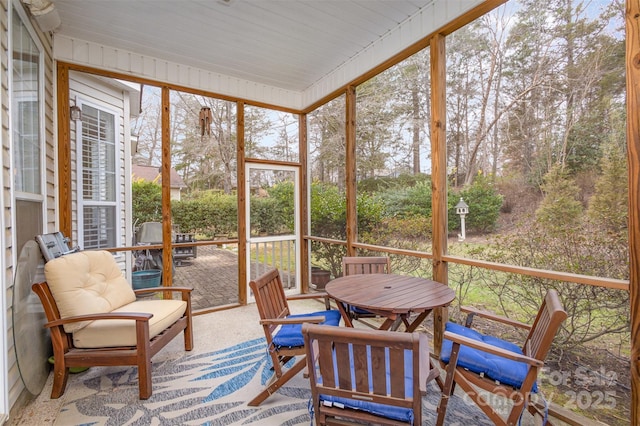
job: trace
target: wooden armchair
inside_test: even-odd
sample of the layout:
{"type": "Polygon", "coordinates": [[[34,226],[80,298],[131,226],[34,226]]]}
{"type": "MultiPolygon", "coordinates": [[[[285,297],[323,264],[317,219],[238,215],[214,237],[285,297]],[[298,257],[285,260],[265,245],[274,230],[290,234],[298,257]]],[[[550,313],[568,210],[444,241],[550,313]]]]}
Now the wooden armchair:
{"type": "Polygon", "coordinates": [[[356,329],[346,327],[337,329],[313,324],[303,324],[302,331],[305,339],[306,357],[311,387],[314,416],[318,425],[333,424],[345,424],[344,419],[367,424],[397,425],[402,424],[422,425],[422,397],[426,392],[426,384],[438,374],[438,369],[430,371],[428,339],[426,334],[356,329]]]}
{"type": "MultiPolygon", "coordinates": [[[[342,272],[344,276],[363,274],[387,274],[391,273],[390,257],[382,256],[358,256],[356,257],[343,257],[342,264],[342,272]]],[[[378,328],[377,326],[361,320],[364,318],[375,318],[377,315],[364,309],[354,306],[346,306],[345,309],[351,320],[360,320],[360,322],[373,328],[378,328]]]]}
{"type": "MultiPolygon", "coordinates": [[[[340,312],[336,310],[327,310],[305,314],[291,315],[278,269],[274,269],[249,282],[254,296],[260,317],[260,323],[263,327],[267,343],[268,352],[271,358],[276,379],[267,386],[264,390],[248,403],[249,406],[258,406],[269,396],[302,370],[306,365],[304,355],[304,341],[301,329],[302,323],[309,322],[338,326],[341,318],[340,312]],[[283,366],[296,355],[302,357],[284,372],[283,366]]],[[[291,299],[312,298],[323,298],[323,293],[312,293],[314,294],[296,296],[291,299]]]]}
{"type": "Polygon", "coordinates": [[[356,257],[343,257],[342,266],[343,275],[369,274],[384,273],[391,273],[390,259],[385,256],[358,256],[356,257]]]}
{"type": "Polygon", "coordinates": [[[51,399],[59,398],[65,391],[70,367],[133,365],[138,366],[139,390],[139,399],[148,399],[152,393],[151,358],[178,334],[183,333],[185,350],[190,351],[193,346],[190,288],[165,287],[151,288],[134,291],[123,276],[111,253],[104,251],[84,251],[53,259],[44,265],[46,282],[33,284],[32,289],[40,297],[48,322],[44,325],[50,330],[54,356],[54,378],[51,399]],[[156,299],[136,300],[136,295],[147,294],[160,291],[179,292],[182,300],[162,300],[156,299]]]}
{"type": "Polygon", "coordinates": [[[445,419],[447,403],[455,385],[459,385],[496,425],[516,425],[525,407],[534,415],[538,414],[543,415],[540,407],[530,401],[531,394],[537,392],[537,377],[557,332],[567,316],[555,291],[550,289],[546,295],[534,322],[531,326],[500,316],[466,307],[460,309],[469,313],[465,326],[447,322],[440,359],[447,373],[442,395],[438,409],[437,425],[442,425],[445,419]],[[529,330],[528,336],[521,348],[514,344],[492,336],[485,336],[469,328],[475,315],[529,330]],[[513,407],[504,419],[473,386],[493,394],[513,399],[513,407]]]}

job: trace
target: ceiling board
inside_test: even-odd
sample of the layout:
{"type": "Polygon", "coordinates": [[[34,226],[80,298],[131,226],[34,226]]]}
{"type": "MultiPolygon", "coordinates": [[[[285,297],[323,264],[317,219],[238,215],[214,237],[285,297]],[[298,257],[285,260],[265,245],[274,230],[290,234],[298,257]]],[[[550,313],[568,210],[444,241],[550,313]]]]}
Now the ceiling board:
{"type": "Polygon", "coordinates": [[[63,35],[155,57],[198,68],[289,90],[303,91],[434,1],[431,0],[234,0],[228,5],[211,0],[53,0],[63,23],[57,32],[63,35]]]}

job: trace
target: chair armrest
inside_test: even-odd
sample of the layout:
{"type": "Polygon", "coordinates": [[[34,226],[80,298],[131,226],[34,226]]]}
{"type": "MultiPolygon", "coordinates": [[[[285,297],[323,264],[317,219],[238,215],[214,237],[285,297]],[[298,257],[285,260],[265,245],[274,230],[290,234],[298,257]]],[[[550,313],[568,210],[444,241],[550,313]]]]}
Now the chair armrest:
{"type": "Polygon", "coordinates": [[[154,315],[150,313],[137,313],[119,312],[117,313],[102,313],[83,315],[54,320],[45,324],[45,327],[49,328],[77,322],[101,320],[118,319],[141,321],[148,322],[154,315]]]}
{"type": "Polygon", "coordinates": [[[166,287],[160,286],[162,287],[153,287],[141,289],[134,290],[135,295],[142,294],[160,292],[167,292],[165,291],[174,292],[179,292],[183,294],[187,293],[191,293],[194,289],[187,287],[166,287]]]}
{"type": "Polygon", "coordinates": [[[260,320],[260,325],[275,325],[294,324],[313,323],[317,324],[321,323],[325,321],[325,316],[309,316],[311,317],[297,318],[286,318],[270,319],[266,319],[260,320]]]}
{"type": "Polygon", "coordinates": [[[494,314],[490,312],[482,310],[467,306],[461,306],[459,311],[467,313],[467,318],[465,324],[466,328],[470,328],[473,320],[474,316],[478,316],[505,324],[510,325],[528,330],[531,330],[531,325],[527,324],[514,320],[508,318],[504,316],[494,314]]]}
{"type": "Polygon", "coordinates": [[[453,342],[454,344],[463,345],[485,352],[489,353],[519,362],[523,362],[533,366],[540,367],[545,366],[543,361],[503,349],[495,346],[446,331],[444,334],[444,338],[453,342]]]}

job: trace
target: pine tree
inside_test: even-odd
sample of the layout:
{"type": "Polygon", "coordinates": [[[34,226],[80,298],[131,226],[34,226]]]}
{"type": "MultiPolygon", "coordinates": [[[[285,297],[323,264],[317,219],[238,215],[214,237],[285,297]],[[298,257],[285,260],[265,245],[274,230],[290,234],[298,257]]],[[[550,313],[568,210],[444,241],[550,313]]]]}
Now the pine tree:
{"type": "Polygon", "coordinates": [[[621,125],[616,127],[619,131],[613,132],[603,147],[603,156],[601,160],[602,174],[596,182],[595,193],[591,199],[588,210],[588,216],[596,225],[611,233],[626,233],[628,221],[628,173],[624,137],[624,119],[620,119],[621,125]]]}
{"type": "Polygon", "coordinates": [[[536,212],[536,219],[539,224],[548,229],[555,232],[574,230],[581,225],[581,218],[583,211],[582,203],[576,198],[580,190],[561,165],[556,163],[544,177],[543,182],[542,189],[545,195],[536,212]]]}

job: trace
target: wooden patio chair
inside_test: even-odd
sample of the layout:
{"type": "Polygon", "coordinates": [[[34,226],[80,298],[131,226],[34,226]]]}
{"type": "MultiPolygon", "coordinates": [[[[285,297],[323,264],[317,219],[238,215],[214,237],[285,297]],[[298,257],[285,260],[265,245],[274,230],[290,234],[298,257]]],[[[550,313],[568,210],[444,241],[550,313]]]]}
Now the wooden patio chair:
{"type": "MultiPolygon", "coordinates": [[[[319,323],[338,327],[341,317],[340,311],[334,310],[327,310],[304,314],[291,315],[278,269],[272,269],[249,283],[254,296],[265,335],[269,354],[271,358],[275,379],[264,390],[248,403],[249,406],[258,406],[269,396],[275,392],[305,367],[305,356],[304,341],[301,329],[302,323],[307,322],[319,323]],[[283,367],[288,361],[297,356],[301,358],[285,371],[283,367]]],[[[291,297],[291,299],[314,298],[323,298],[323,293],[313,293],[291,297]]]]}
{"type": "Polygon", "coordinates": [[[544,407],[533,403],[530,399],[533,393],[538,393],[537,377],[557,332],[567,316],[555,290],[549,290],[546,295],[535,320],[531,326],[483,311],[479,311],[471,308],[460,308],[469,313],[465,326],[447,322],[440,359],[447,373],[442,396],[438,408],[437,425],[442,425],[445,419],[447,403],[455,385],[459,385],[466,393],[496,425],[516,425],[525,408],[534,415],[538,414],[545,417],[544,407]],[[529,330],[528,335],[521,349],[515,344],[495,337],[483,335],[469,328],[475,315],[529,330]],[[513,403],[512,410],[503,418],[473,386],[489,393],[511,399],[513,403]]]}
{"type": "Polygon", "coordinates": [[[306,356],[312,394],[313,410],[312,416],[318,425],[333,424],[347,424],[345,420],[368,424],[397,425],[403,424],[422,425],[422,397],[426,392],[427,383],[438,374],[438,370],[430,370],[428,339],[426,334],[370,330],[342,327],[337,329],[314,324],[303,324],[302,329],[305,340],[306,356]]]}
{"type": "Polygon", "coordinates": [[[48,321],[45,325],[50,331],[54,357],[54,377],[51,398],[57,399],[65,392],[70,367],[112,366],[131,365],[138,367],[139,399],[148,399],[152,394],[151,358],[176,336],[183,332],[185,350],[190,351],[193,346],[190,288],[166,287],[148,288],[134,291],[123,275],[112,254],[106,251],[85,251],[66,255],[49,261],[45,265],[46,282],[33,284],[32,289],[39,296],[48,321]],[[136,299],[137,295],[150,294],[161,291],[179,292],[182,300],[136,299]]]}
{"type": "MultiPolygon", "coordinates": [[[[390,257],[382,256],[358,256],[356,257],[343,257],[342,264],[342,271],[344,276],[362,274],[370,274],[391,273],[390,257]]],[[[373,324],[362,320],[362,318],[375,318],[377,315],[364,309],[354,306],[346,306],[345,309],[351,320],[358,320],[362,323],[373,328],[378,328],[373,324]]]]}
{"type": "Polygon", "coordinates": [[[384,273],[391,273],[390,259],[385,256],[357,256],[355,257],[343,257],[342,266],[343,275],[369,274],[384,273]]]}

